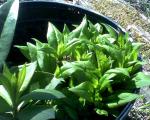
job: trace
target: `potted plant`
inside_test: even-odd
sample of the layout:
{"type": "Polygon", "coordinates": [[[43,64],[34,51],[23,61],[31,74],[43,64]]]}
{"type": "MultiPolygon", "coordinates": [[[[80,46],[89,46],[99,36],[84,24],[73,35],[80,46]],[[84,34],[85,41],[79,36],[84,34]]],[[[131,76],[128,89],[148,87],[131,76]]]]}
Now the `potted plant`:
{"type": "MultiPolygon", "coordinates": [[[[7,65],[3,65],[3,71],[0,78],[1,88],[0,97],[5,109],[1,110],[1,116],[3,119],[10,118],[22,120],[38,120],[56,119],[61,120],[68,119],[66,120],[74,119],[72,120],[85,119],[89,120],[108,119],[114,119],[116,116],[119,119],[124,119],[126,114],[120,112],[127,103],[141,96],[132,92],[136,89],[150,84],[149,76],[141,72],[140,71],[143,63],[139,59],[139,50],[141,43],[133,43],[129,41],[128,34],[123,32],[120,27],[106,17],[79,7],[71,5],[54,2],[24,2],[20,4],[19,16],[12,47],[6,61],[7,65]],[[75,27],[71,26],[76,23],[75,27]],[[80,15],[82,17],[76,17],[80,15]],[[8,63],[10,67],[8,68],[8,63]]],[[[15,1],[11,3],[18,3],[15,1]]]]}
{"type": "Polygon", "coordinates": [[[12,42],[13,36],[15,29],[18,12],[19,5],[19,1],[17,0],[11,0],[4,4],[4,5],[0,6],[0,17],[1,21],[0,28],[0,68],[2,72],[0,74],[0,107],[1,105],[0,112],[0,119],[3,120],[14,120],[19,119],[19,120],[23,119],[28,120],[34,119],[38,120],[45,119],[52,119],[56,116],[53,115],[55,114],[53,108],[47,104],[45,104],[46,99],[47,100],[51,100],[64,98],[64,95],[60,92],[56,90],[37,89],[31,92],[28,88],[32,78],[35,73],[36,68],[37,64],[36,62],[33,62],[29,64],[25,64],[21,66],[15,66],[14,68],[8,69],[8,68],[5,62],[7,56],[12,42]],[[39,102],[43,101],[43,104],[39,102]],[[33,100],[32,102],[31,104],[31,99],[33,100]],[[27,116],[25,115],[28,114],[27,116]]]}

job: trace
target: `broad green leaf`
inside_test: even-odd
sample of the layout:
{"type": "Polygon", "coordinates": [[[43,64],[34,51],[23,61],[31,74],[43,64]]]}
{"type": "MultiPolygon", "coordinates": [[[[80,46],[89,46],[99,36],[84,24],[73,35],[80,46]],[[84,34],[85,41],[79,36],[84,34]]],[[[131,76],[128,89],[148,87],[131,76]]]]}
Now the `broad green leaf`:
{"type": "Polygon", "coordinates": [[[131,72],[133,74],[138,72],[142,70],[142,66],[146,63],[139,61],[137,62],[133,65],[131,66],[133,66],[131,72]]]}
{"type": "Polygon", "coordinates": [[[66,24],[64,24],[63,34],[64,36],[69,34],[70,32],[70,31],[66,24]]]}
{"type": "Polygon", "coordinates": [[[90,92],[93,90],[92,85],[90,82],[86,81],[87,82],[84,82],[74,87],[68,89],[78,95],[80,97],[85,99],[89,101],[92,101],[92,96],[90,92]]]}
{"type": "Polygon", "coordinates": [[[9,79],[2,74],[0,74],[0,85],[1,85],[5,88],[9,95],[12,95],[12,90],[13,90],[11,85],[11,81],[10,81],[12,77],[12,75],[10,79],[9,79]]]}
{"type": "Polygon", "coordinates": [[[32,62],[36,61],[37,57],[37,51],[36,46],[30,43],[27,43],[27,44],[29,51],[30,58],[31,62],[32,62]]]}
{"type": "Polygon", "coordinates": [[[135,80],[135,84],[137,88],[140,88],[145,86],[149,86],[150,84],[150,75],[147,75],[142,72],[141,72],[137,73],[137,74],[133,79],[134,82],[135,80]]]}
{"type": "Polygon", "coordinates": [[[73,62],[64,62],[64,64],[61,69],[63,71],[69,68],[75,67],[86,70],[94,70],[95,68],[90,61],[75,61],[73,62]]]}
{"type": "Polygon", "coordinates": [[[19,71],[18,75],[18,79],[17,83],[18,91],[20,89],[23,83],[26,76],[26,65],[27,64],[23,65],[22,69],[19,71]]]}
{"type": "MultiPolygon", "coordinates": [[[[89,25],[89,29],[92,39],[96,39],[97,35],[101,33],[100,32],[99,29],[100,31],[99,27],[101,26],[93,25],[93,23],[88,20],[89,25]]],[[[102,29],[101,28],[101,30],[102,30],[102,29]]]]}
{"type": "Polygon", "coordinates": [[[15,72],[13,75],[11,72],[10,72],[6,65],[4,65],[3,70],[3,74],[0,74],[0,84],[2,84],[10,96],[12,100],[12,102],[15,98],[16,91],[17,85],[16,87],[17,80],[15,72]]]}
{"type": "Polygon", "coordinates": [[[8,54],[10,49],[13,38],[14,33],[17,19],[19,6],[19,0],[9,0],[9,1],[4,4],[5,5],[0,6],[0,20],[1,18],[0,23],[0,67],[1,69],[2,65],[7,57],[8,54]]]}
{"type": "Polygon", "coordinates": [[[139,51],[142,46],[143,44],[144,46],[144,43],[140,43],[136,42],[138,43],[132,43],[133,49],[134,51],[132,52],[139,51]]]}
{"type": "MultiPolygon", "coordinates": [[[[69,40],[68,43],[66,43],[65,47],[62,49],[65,51],[62,52],[62,56],[67,55],[69,55],[74,52],[77,47],[81,47],[83,43],[84,44],[89,44],[89,41],[88,41],[84,39],[73,38],[70,42],[69,40]]],[[[62,51],[62,50],[61,49],[61,51],[62,51]]]]}
{"type": "Polygon", "coordinates": [[[116,94],[115,93],[112,95],[106,98],[107,100],[105,101],[107,101],[106,105],[110,108],[114,108],[122,106],[128,103],[129,102],[130,102],[138,98],[139,96],[139,95],[132,93],[125,92],[121,91],[123,92],[116,94]]]}
{"type": "Polygon", "coordinates": [[[128,49],[129,49],[129,54],[128,52],[127,55],[128,53],[128,59],[131,60],[137,60],[139,56],[139,53],[141,46],[144,44],[140,43],[130,43],[130,48],[131,46],[130,50],[129,48],[129,44],[126,49],[128,49]]]}
{"type": "Polygon", "coordinates": [[[38,52],[37,50],[37,58],[38,64],[41,70],[47,72],[54,73],[54,72],[56,68],[56,59],[53,55],[45,53],[45,52],[39,50],[38,52]]]}
{"type": "Polygon", "coordinates": [[[78,68],[69,68],[63,71],[61,71],[60,77],[66,78],[71,76],[72,75],[77,72],[83,74],[83,70],[78,68]]]}
{"type": "Polygon", "coordinates": [[[103,44],[107,44],[110,45],[108,44],[112,45],[109,43],[113,43],[117,40],[114,38],[112,38],[110,34],[102,34],[104,35],[100,35],[98,36],[100,44],[103,42],[103,44]]]}
{"type": "Polygon", "coordinates": [[[71,75],[78,70],[81,71],[82,71],[82,68],[78,67],[77,67],[73,64],[69,62],[65,62],[63,66],[61,68],[60,73],[61,71],[61,76],[65,77],[66,76],[70,76],[71,75]]]}
{"type": "Polygon", "coordinates": [[[68,77],[77,72],[78,74],[78,76],[84,76],[83,78],[85,79],[85,74],[87,69],[87,71],[94,70],[95,70],[93,65],[92,65],[90,61],[77,61],[73,62],[64,62],[64,64],[61,68],[60,73],[61,71],[61,76],[66,78],[67,77],[68,77]]]}
{"type": "Polygon", "coordinates": [[[82,39],[74,38],[66,44],[67,49],[68,51],[72,49],[73,51],[73,47],[74,49],[77,45],[78,46],[83,43],[87,43],[88,44],[90,42],[85,39],[82,39]],[[69,48],[70,48],[70,49],[69,50],[69,48]]]}
{"type": "Polygon", "coordinates": [[[53,78],[50,83],[46,86],[46,89],[54,89],[65,80],[63,78],[59,78],[53,77],[53,78]]]}
{"type": "Polygon", "coordinates": [[[115,29],[114,28],[107,24],[102,23],[102,24],[106,29],[110,35],[114,38],[117,38],[117,33],[115,29]]]}
{"type": "Polygon", "coordinates": [[[4,25],[8,14],[9,14],[10,9],[12,5],[13,1],[9,1],[9,4],[8,2],[4,4],[1,4],[0,7],[0,15],[1,19],[0,24],[0,34],[2,32],[3,28],[4,25]]]}
{"type": "Polygon", "coordinates": [[[24,79],[20,79],[17,80],[20,81],[19,83],[23,83],[22,84],[20,88],[19,92],[23,92],[28,86],[31,80],[36,68],[37,64],[36,62],[32,62],[34,63],[30,63],[27,67],[26,65],[26,74],[24,80],[24,81],[21,82],[21,81],[22,80],[24,79]]]}
{"type": "Polygon", "coordinates": [[[13,104],[10,96],[6,89],[5,89],[3,85],[0,85],[0,97],[7,102],[4,104],[7,105],[7,109],[13,106],[13,104]]]}
{"type": "Polygon", "coordinates": [[[121,48],[125,47],[125,44],[126,42],[124,33],[120,32],[118,36],[118,40],[115,42],[117,42],[119,47],[121,48]]]}
{"type": "Polygon", "coordinates": [[[30,91],[32,91],[38,88],[41,89],[45,88],[50,82],[54,76],[55,75],[48,72],[40,71],[35,71],[34,76],[33,74],[32,80],[30,84],[30,91]]]}
{"type": "MultiPolygon", "coordinates": [[[[112,63],[110,62],[112,62],[109,56],[109,59],[104,53],[99,50],[95,50],[96,56],[96,60],[95,61],[93,60],[94,65],[96,62],[97,64],[97,66],[100,71],[99,75],[100,74],[103,75],[109,68],[110,70],[110,67],[112,63]]],[[[94,58],[93,57],[93,59],[94,59],[94,58]]]]}
{"type": "Polygon", "coordinates": [[[121,49],[115,48],[114,44],[113,46],[111,45],[112,46],[108,45],[97,45],[101,48],[103,48],[104,53],[109,57],[110,57],[115,61],[113,62],[117,62],[115,63],[117,64],[113,63],[114,64],[112,65],[119,66],[121,64],[122,66],[123,60],[124,62],[123,55],[121,49]]]}
{"type": "Polygon", "coordinates": [[[69,41],[73,39],[74,38],[78,38],[82,36],[83,33],[87,38],[88,36],[88,32],[89,34],[88,27],[88,22],[86,17],[84,17],[81,23],[76,29],[69,33],[68,38],[67,42],[68,41],[69,41]]]}
{"type": "Polygon", "coordinates": [[[101,24],[97,23],[93,26],[97,29],[97,30],[99,34],[103,32],[103,28],[101,24]]]}
{"type": "Polygon", "coordinates": [[[43,52],[48,54],[52,54],[57,57],[57,53],[55,49],[54,48],[49,46],[49,44],[45,43],[47,44],[44,43],[43,42],[41,47],[38,47],[38,51],[43,51],[43,52]]]}
{"type": "Polygon", "coordinates": [[[50,45],[52,47],[56,49],[57,49],[58,45],[59,42],[63,40],[63,37],[59,30],[51,23],[49,22],[48,26],[47,37],[48,42],[50,45]]]}
{"type": "Polygon", "coordinates": [[[104,92],[107,88],[108,90],[108,91],[112,93],[112,87],[110,83],[111,83],[111,78],[112,78],[116,75],[114,74],[106,74],[100,78],[99,83],[99,88],[97,88],[101,91],[99,92],[104,92]]]}
{"type": "Polygon", "coordinates": [[[36,43],[37,50],[38,49],[42,47],[44,43],[43,43],[37,39],[36,38],[32,38],[32,41],[33,39],[36,43]]]}
{"type": "Polygon", "coordinates": [[[114,68],[116,69],[111,69],[106,72],[106,74],[112,74],[110,73],[120,74],[130,77],[128,70],[125,68],[114,68]]]}
{"type": "MultiPolygon", "coordinates": [[[[17,78],[15,73],[14,73],[9,81],[10,81],[11,85],[11,94],[10,95],[13,101],[15,101],[18,94],[16,93],[18,92],[17,89],[17,78]]],[[[9,91],[8,90],[8,92],[9,92],[9,91]]]]}
{"type": "Polygon", "coordinates": [[[64,98],[65,97],[64,94],[63,94],[60,92],[56,90],[48,89],[37,89],[33,91],[28,94],[24,95],[21,99],[22,100],[28,100],[26,101],[31,100],[50,100],[64,98]]]}
{"type": "Polygon", "coordinates": [[[31,60],[29,53],[29,48],[27,46],[23,46],[15,45],[15,47],[17,47],[25,57],[29,60],[31,60]]]}
{"type": "Polygon", "coordinates": [[[20,111],[17,115],[18,120],[44,120],[55,119],[55,114],[54,109],[49,107],[50,106],[30,106],[20,111]]]}

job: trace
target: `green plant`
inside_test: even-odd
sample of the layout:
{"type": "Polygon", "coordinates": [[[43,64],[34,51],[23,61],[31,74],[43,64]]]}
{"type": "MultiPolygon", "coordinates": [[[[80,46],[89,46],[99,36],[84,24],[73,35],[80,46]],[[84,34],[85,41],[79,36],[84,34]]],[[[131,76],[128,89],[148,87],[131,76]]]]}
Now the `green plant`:
{"type": "Polygon", "coordinates": [[[51,104],[52,101],[55,100],[66,97],[62,94],[62,93],[56,90],[44,89],[38,87],[34,88],[29,85],[33,82],[34,84],[33,77],[36,72],[37,63],[35,62],[30,63],[19,66],[15,66],[9,70],[6,65],[2,66],[4,63],[7,57],[10,48],[14,33],[17,19],[19,5],[19,1],[17,0],[11,0],[6,3],[0,6],[0,70],[2,70],[2,73],[0,73],[0,119],[3,120],[42,120],[52,119],[55,118],[55,113],[52,105],[51,104]]]}
{"type": "MultiPolygon", "coordinates": [[[[64,29],[61,33],[52,23],[49,23],[48,28],[47,37],[48,43],[43,43],[36,39],[34,39],[35,45],[31,43],[27,43],[27,46],[16,46],[23,54],[30,62],[37,61],[37,72],[44,72],[51,75],[51,80],[49,81],[45,80],[46,85],[47,83],[46,89],[56,89],[62,92],[67,97],[62,100],[55,101],[51,104],[55,105],[56,117],[58,119],[72,119],[76,120],[80,118],[81,119],[95,119],[101,115],[109,116],[111,114],[117,116],[119,112],[119,108],[129,102],[134,100],[140,96],[138,94],[132,93],[135,88],[139,88],[145,86],[150,85],[150,76],[146,75],[140,71],[143,64],[139,59],[139,50],[142,43],[131,43],[128,38],[128,34],[123,34],[125,33],[115,31],[111,26],[104,24],[93,24],[84,17],[80,25],[76,27],[73,31],[70,31],[66,24],[64,25],[64,29]]],[[[41,86],[41,80],[35,82],[38,82],[41,86]]]]}
{"type": "Polygon", "coordinates": [[[16,46],[30,62],[23,65],[11,66],[9,69],[6,64],[3,65],[9,51],[8,46],[10,48],[16,23],[18,10],[18,2],[17,0],[11,0],[0,7],[0,15],[1,19],[0,30],[0,64],[2,72],[0,75],[0,107],[0,119],[5,120],[43,120],[52,119],[67,120],[74,119],[72,120],[85,119],[100,119],[101,116],[111,116],[109,115],[117,116],[119,113],[120,107],[139,97],[139,94],[132,93],[134,89],[149,85],[150,85],[150,76],[146,75],[140,71],[143,64],[139,59],[139,50],[142,43],[131,43],[128,38],[128,34],[117,31],[115,31],[111,26],[101,23],[92,24],[85,16],[80,25],[73,30],[71,32],[65,24],[62,33],[51,23],[48,24],[47,43],[43,43],[34,38],[35,44],[27,43],[27,46],[16,46]],[[14,7],[17,8],[15,11],[14,7]]]}
{"type": "MultiPolygon", "coordinates": [[[[41,118],[46,120],[48,119],[55,118],[54,110],[51,108],[54,107],[49,104],[46,104],[46,100],[53,100],[61,98],[65,97],[64,96],[64,95],[56,90],[42,89],[38,89],[31,91],[28,90],[31,79],[35,71],[36,67],[36,62],[34,62],[27,65],[26,64],[19,68],[18,72],[12,73],[9,70],[6,65],[4,65],[3,72],[4,73],[0,74],[0,102],[1,106],[0,111],[2,113],[10,112],[11,113],[10,116],[12,115],[13,119],[26,120],[32,120],[36,119],[37,120],[39,119],[40,120],[41,118]],[[43,100],[44,100],[43,104],[39,103],[43,100]],[[44,114],[47,114],[47,116],[44,116],[44,114]]],[[[3,116],[2,114],[1,117],[3,116]]]]}

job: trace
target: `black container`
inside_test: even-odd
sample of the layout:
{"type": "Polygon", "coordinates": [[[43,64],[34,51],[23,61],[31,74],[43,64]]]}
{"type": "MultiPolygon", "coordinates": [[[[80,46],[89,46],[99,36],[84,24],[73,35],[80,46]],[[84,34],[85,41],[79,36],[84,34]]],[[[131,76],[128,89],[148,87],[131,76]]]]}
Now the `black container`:
{"type": "MultiPolygon", "coordinates": [[[[22,2],[20,3],[19,16],[15,33],[13,44],[7,59],[7,62],[10,62],[14,64],[20,64],[25,62],[26,60],[17,48],[14,48],[13,45],[25,45],[28,41],[32,42],[31,38],[36,38],[43,41],[46,41],[46,36],[48,21],[52,22],[55,25],[61,30],[62,30],[64,23],[71,27],[72,24],[79,24],[86,13],[88,19],[94,23],[101,22],[106,23],[110,25],[118,31],[123,31],[123,29],[116,23],[110,19],[98,13],[88,9],[86,9],[76,5],[72,5],[64,3],[52,2],[41,1],[37,1],[35,2],[22,2]]],[[[129,102],[125,107],[120,114],[116,120],[123,120],[127,119],[128,112],[129,112],[133,104],[129,102]]]]}

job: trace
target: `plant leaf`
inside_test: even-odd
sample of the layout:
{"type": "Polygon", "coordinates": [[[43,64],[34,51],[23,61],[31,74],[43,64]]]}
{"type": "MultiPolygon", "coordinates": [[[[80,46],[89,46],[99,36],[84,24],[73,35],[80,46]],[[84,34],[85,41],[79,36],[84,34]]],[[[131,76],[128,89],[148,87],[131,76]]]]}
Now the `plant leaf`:
{"type": "Polygon", "coordinates": [[[63,34],[64,36],[69,34],[70,32],[70,31],[66,24],[64,24],[63,34]]]}
{"type": "Polygon", "coordinates": [[[26,76],[26,65],[23,65],[22,69],[19,71],[18,75],[18,79],[17,83],[18,91],[20,89],[23,83],[26,76]]]}
{"type": "Polygon", "coordinates": [[[91,101],[91,96],[90,92],[92,89],[92,84],[90,82],[86,81],[74,87],[68,89],[73,92],[79,96],[89,101],[91,101]]]}
{"type": "Polygon", "coordinates": [[[37,57],[37,51],[36,46],[30,43],[27,43],[27,44],[29,51],[30,58],[31,62],[32,62],[36,61],[37,57]]]}
{"type": "Polygon", "coordinates": [[[150,85],[150,75],[147,75],[142,72],[141,72],[137,73],[137,74],[133,79],[135,82],[136,87],[139,88],[143,87],[148,86],[150,85]]]}
{"type": "Polygon", "coordinates": [[[25,57],[29,60],[31,60],[29,53],[29,48],[27,46],[23,46],[15,45],[15,47],[17,47],[25,57]]]}
{"type": "Polygon", "coordinates": [[[108,89],[109,92],[112,92],[112,88],[110,83],[110,79],[116,75],[114,74],[105,74],[104,77],[103,75],[99,81],[99,84],[100,88],[99,88],[101,92],[104,92],[106,90],[104,89],[108,89]]]}
{"type": "Polygon", "coordinates": [[[7,109],[10,109],[13,105],[11,98],[10,96],[6,89],[4,87],[3,85],[0,85],[0,97],[8,103],[4,105],[7,105],[7,109]],[[7,105],[8,104],[8,105],[7,105]]]}
{"type": "MultiPolygon", "coordinates": [[[[30,63],[29,66],[26,67],[26,75],[25,76],[24,81],[18,83],[22,83],[21,88],[20,86],[19,92],[23,92],[28,86],[35,71],[37,64],[36,62],[32,62],[34,63],[30,63]]],[[[23,79],[18,79],[18,81],[19,81],[23,80],[23,79]]]]}
{"type": "Polygon", "coordinates": [[[117,38],[117,33],[115,29],[109,25],[107,24],[102,23],[102,24],[106,29],[113,38],[117,38]]]}
{"type": "Polygon", "coordinates": [[[48,26],[47,37],[48,42],[52,48],[53,47],[55,49],[57,49],[58,46],[58,42],[63,40],[63,37],[59,30],[51,23],[49,22],[48,26]]]}
{"type": "Polygon", "coordinates": [[[37,50],[37,58],[38,64],[41,70],[47,72],[54,73],[54,72],[56,68],[56,59],[53,55],[45,53],[45,52],[39,50],[38,52],[37,50]]]}
{"type": "Polygon", "coordinates": [[[55,114],[54,109],[49,107],[50,106],[30,106],[32,107],[28,107],[20,111],[17,115],[18,119],[21,120],[44,120],[55,119],[55,114]]]}
{"type": "Polygon", "coordinates": [[[133,101],[134,100],[140,96],[137,94],[125,92],[120,92],[122,93],[116,93],[115,95],[115,93],[112,95],[106,98],[107,100],[107,101],[106,105],[110,108],[114,108],[122,106],[128,103],[129,102],[133,101]]]}
{"type": "Polygon", "coordinates": [[[58,85],[62,83],[63,80],[64,82],[64,79],[63,78],[59,78],[53,77],[53,78],[50,83],[46,86],[46,89],[55,89],[58,85]]]}
{"type": "Polygon", "coordinates": [[[88,29],[88,22],[86,16],[85,16],[82,21],[81,23],[76,29],[69,33],[68,38],[67,42],[68,41],[69,41],[73,39],[74,38],[78,38],[82,36],[82,35],[86,35],[84,36],[88,37],[88,32],[89,34],[88,29]]]}
{"type": "Polygon", "coordinates": [[[0,20],[1,18],[0,23],[0,67],[2,67],[2,65],[5,60],[6,59],[10,49],[13,38],[14,33],[17,19],[18,15],[19,4],[19,0],[11,0],[4,4],[5,5],[0,6],[0,20]]]}
{"type": "Polygon", "coordinates": [[[63,94],[60,92],[56,90],[46,89],[37,89],[33,91],[28,94],[24,95],[21,99],[22,100],[45,100],[58,99],[66,97],[63,95],[65,94],[63,94]]]}
{"type": "Polygon", "coordinates": [[[118,74],[122,74],[126,76],[130,77],[128,70],[125,68],[114,68],[116,69],[111,69],[106,72],[106,74],[114,73],[118,74]]]}

